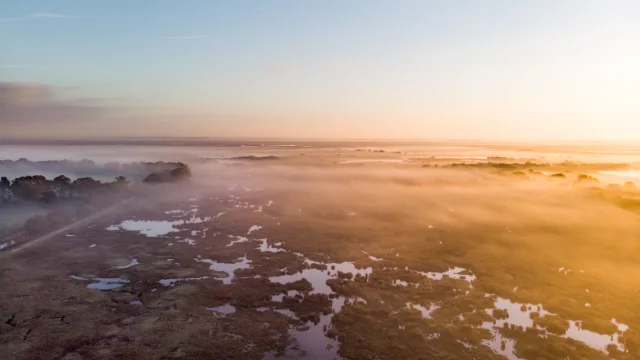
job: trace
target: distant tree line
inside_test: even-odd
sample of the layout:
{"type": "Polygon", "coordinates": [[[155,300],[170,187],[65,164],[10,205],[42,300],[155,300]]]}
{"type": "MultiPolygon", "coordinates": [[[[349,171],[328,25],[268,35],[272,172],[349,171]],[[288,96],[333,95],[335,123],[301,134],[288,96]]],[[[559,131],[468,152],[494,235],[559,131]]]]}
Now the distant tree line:
{"type": "Polygon", "coordinates": [[[143,181],[145,183],[165,183],[169,182],[182,181],[187,179],[191,177],[191,172],[189,168],[186,164],[181,163],[177,163],[178,166],[170,170],[166,170],[159,172],[152,173],[145,177],[143,181]]]}
{"type": "Polygon", "coordinates": [[[51,180],[41,175],[29,175],[16,178],[10,181],[7,177],[0,177],[0,199],[5,202],[18,201],[42,201],[46,203],[53,203],[60,199],[81,198],[90,198],[94,192],[113,192],[127,187],[129,183],[125,177],[121,176],[116,177],[113,182],[102,182],[89,177],[78,178],[73,181],[68,177],[64,175],[60,175],[51,180]]]}
{"type": "MultiPolygon", "coordinates": [[[[41,201],[47,203],[53,203],[61,199],[69,199],[74,198],[89,199],[96,194],[107,194],[121,191],[129,186],[130,182],[123,176],[116,176],[112,182],[104,182],[88,177],[82,177],[72,180],[64,175],[60,175],[51,180],[42,175],[28,175],[15,178],[11,181],[6,177],[0,177],[0,198],[1,202],[22,201],[41,201]]],[[[189,167],[182,163],[175,163],[176,167],[170,170],[149,174],[142,182],[149,183],[173,182],[188,179],[191,175],[189,167]]]]}
{"type": "MultiPolygon", "coordinates": [[[[469,162],[445,164],[440,167],[449,168],[469,168],[518,170],[536,168],[538,169],[543,168],[558,171],[592,171],[615,170],[621,170],[630,169],[631,165],[624,163],[588,163],[565,161],[558,163],[547,163],[530,161],[522,162],[497,162],[490,161],[486,162],[469,162]]],[[[500,159],[505,160],[509,158],[495,157],[490,157],[487,159],[500,159]]],[[[432,167],[428,164],[423,167],[432,167]]]]}
{"type": "Polygon", "coordinates": [[[111,176],[116,174],[124,176],[134,181],[142,180],[146,176],[151,173],[171,170],[184,165],[179,162],[166,162],[162,161],[152,162],[132,162],[128,163],[110,162],[99,164],[91,160],[84,159],[79,161],[63,160],[32,161],[25,158],[15,160],[0,160],[0,173],[19,174],[40,174],[44,173],[53,174],[66,174],[72,177],[102,177],[111,176]]]}
{"type": "Polygon", "coordinates": [[[245,156],[240,156],[227,158],[230,160],[277,160],[282,159],[279,157],[274,155],[262,156],[249,155],[245,156]]]}
{"type": "Polygon", "coordinates": [[[255,156],[257,155],[248,155],[244,156],[241,156],[221,158],[201,158],[201,162],[207,163],[208,162],[217,162],[221,160],[242,160],[251,161],[274,160],[278,160],[282,159],[281,157],[273,155],[255,156]]]}
{"type": "Polygon", "coordinates": [[[493,162],[467,163],[457,163],[447,164],[442,167],[461,168],[484,168],[507,169],[523,169],[541,167],[548,167],[551,165],[546,163],[536,163],[528,161],[524,163],[507,163],[499,162],[501,163],[493,162]]]}

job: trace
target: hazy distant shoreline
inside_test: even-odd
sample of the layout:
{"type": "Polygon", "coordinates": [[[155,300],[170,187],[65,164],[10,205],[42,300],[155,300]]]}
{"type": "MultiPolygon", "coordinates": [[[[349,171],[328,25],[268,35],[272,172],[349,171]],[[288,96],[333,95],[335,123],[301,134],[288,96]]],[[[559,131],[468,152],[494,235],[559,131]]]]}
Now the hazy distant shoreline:
{"type": "Polygon", "coordinates": [[[14,138],[0,139],[0,145],[59,146],[117,146],[121,145],[136,146],[198,146],[223,147],[322,147],[345,146],[429,146],[458,145],[498,148],[528,147],[537,148],[561,148],[566,151],[575,147],[587,152],[607,149],[617,152],[640,151],[640,142],[578,141],[529,141],[507,140],[477,140],[455,139],[445,140],[423,139],[298,139],[276,138],[203,138],[181,137],[171,138],[141,137],[127,138],[94,138],[72,139],[22,139],[14,138]]]}

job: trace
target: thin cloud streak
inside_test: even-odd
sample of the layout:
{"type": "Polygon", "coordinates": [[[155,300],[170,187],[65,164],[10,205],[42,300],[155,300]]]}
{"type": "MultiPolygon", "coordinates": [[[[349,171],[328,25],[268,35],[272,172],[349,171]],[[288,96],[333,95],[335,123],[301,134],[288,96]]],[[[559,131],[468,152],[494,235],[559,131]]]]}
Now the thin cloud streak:
{"type": "Polygon", "coordinates": [[[39,83],[17,82],[0,82],[0,128],[3,136],[31,136],[41,134],[51,134],[58,133],[63,136],[65,132],[74,131],[80,134],[95,131],[101,132],[110,127],[114,119],[118,118],[122,108],[109,105],[98,99],[91,101],[87,99],[72,99],[59,96],[61,89],[55,86],[39,83]]]}
{"type": "Polygon", "coordinates": [[[92,16],[80,16],[60,14],[55,13],[43,12],[36,12],[23,17],[5,18],[0,18],[0,23],[5,23],[17,21],[22,21],[30,19],[81,19],[92,18],[92,16]]]}
{"type": "Polygon", "coordinates": [[[44,12],[37,12],[29,15],[28,18],[37,19],[82,19],[93,18],[93,16],[86,16],[70,15],[54,13],[44,12]]]}
{"type": "Polygon", "coordinates": [[[20,64],[1,63],[0,63],[0,68],[23,68],[30,67],[30,65],[20,64]]]}
{"type": "Polygon", "coordinates": [[[198,39],[207,38],[210,36],[165,36],[164,39],[198,39]]]}
{"type": "Polygon", "coordinates": [[[35,18],[63,18],[68,16],[54,13],[42,12],[31,13],[30,17],[35,18]]]}

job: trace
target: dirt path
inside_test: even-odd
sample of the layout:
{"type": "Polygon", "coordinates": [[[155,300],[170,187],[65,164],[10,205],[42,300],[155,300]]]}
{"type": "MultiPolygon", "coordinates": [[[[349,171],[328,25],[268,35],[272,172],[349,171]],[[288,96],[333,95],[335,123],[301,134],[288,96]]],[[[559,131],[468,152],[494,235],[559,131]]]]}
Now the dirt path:
{"type": "Polygon", "coordinates": [[[110,206],[96,213],[81,219],[61,228],[51,232],[32,240],[19,245],[5,252],[7,254],[14,254],[24,249],[34,245],[39,244],[68,231],[78,226],[86,225],[103,216],[114,211],[123,206],[128,204],[134,200],[133,197],[110,206]]]}

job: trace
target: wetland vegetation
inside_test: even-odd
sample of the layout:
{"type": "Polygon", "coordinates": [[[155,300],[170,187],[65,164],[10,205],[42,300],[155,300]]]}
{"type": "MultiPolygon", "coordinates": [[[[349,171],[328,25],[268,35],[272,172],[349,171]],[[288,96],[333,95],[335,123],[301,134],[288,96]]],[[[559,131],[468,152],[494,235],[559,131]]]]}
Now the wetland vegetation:
{"type": "MultiPolygon", "coordinates": [[[[0,286],[5,289],[0,296],[2,358],[49,359],[175,358],[444,359],[637,359],[640,354],[640,319],[637,314],[639,228],[637,203],[640,193],[633,182],[610,183],[599,178],[598,166],[530,165],[530,160],[463,166],[424,166],[424,161],[336,163],[324,150],[271,150],[242,156],[277,156],[280,161],[233,164],[207,161],[190,164],[191,182],[148,186],[132,181],[115,203],[127,201],[124,206],[99,208],[94,201],[82,200],[93,209],[88,219],[48,219],[60,225],[0,251],[0,286]]],[[[353,150],[353,160],[367,160],[381,152],[353,150]]],[[[407,156],[390,149],[384,152],[398,158],[407,156]]],[[[341,148],[340,160],[350,153],[341,148]]]]}

